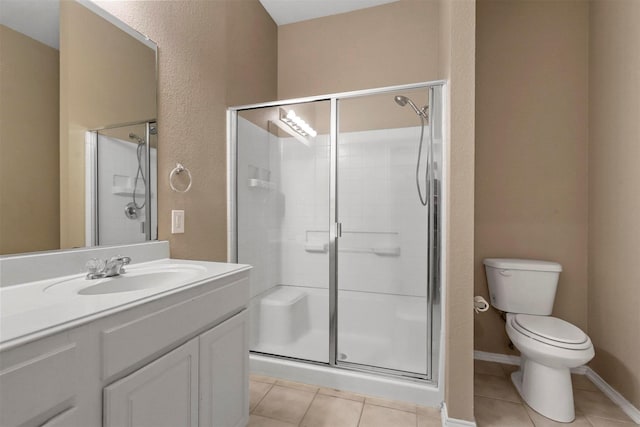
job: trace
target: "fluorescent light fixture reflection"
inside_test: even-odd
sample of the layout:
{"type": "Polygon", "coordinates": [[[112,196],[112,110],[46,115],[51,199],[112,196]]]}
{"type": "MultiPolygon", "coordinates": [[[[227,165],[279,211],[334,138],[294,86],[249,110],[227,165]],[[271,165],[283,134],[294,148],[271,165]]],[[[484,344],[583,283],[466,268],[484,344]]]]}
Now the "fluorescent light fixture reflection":
{"type": "Polygon", "coordinates": [[[292,129],[297,133],[304,137],[308,136],[315,137],[317,136],[317,132],[308,124],[293,111],[295,110],[290,110],[286,113],[282,108],[280,111],[280,120],[288,125],[292,129]]]}

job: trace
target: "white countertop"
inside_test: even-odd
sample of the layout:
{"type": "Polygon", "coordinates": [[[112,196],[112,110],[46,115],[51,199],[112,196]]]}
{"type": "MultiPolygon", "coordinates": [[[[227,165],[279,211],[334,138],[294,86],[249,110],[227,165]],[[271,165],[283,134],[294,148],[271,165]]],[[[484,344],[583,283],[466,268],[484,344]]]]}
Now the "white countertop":
{"type": "Polygon", "coordinates": [[[133,275],[138,271],[151,268],[172,268],[191,267],[193,273],[185,278],[159,286],[131,291],[92,295],[84,295],[74,292],[72,282],[63,284],[59,282],[85,277],[85,273],[47,279],[0,288],[0,351],[104,317],[123,310],[207,283],[213,280],[251,269],[249,265],[170,259],[166,258],[149,262],[133,264],[125,268],[133,275]],[[64,287],[70,291],[57,291],[64,287]],[[56,286],[56,291],[51,291],[56,286]]]}

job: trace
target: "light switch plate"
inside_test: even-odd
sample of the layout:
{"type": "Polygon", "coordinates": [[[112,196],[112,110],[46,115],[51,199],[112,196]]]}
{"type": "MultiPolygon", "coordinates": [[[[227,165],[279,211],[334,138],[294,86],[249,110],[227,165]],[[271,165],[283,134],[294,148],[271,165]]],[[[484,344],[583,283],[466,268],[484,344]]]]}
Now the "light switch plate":
{"type": "Polygon", "coordinates": [[[185,214],[184,210],[171,210],[171,234],[185,233],[185,214]]]}

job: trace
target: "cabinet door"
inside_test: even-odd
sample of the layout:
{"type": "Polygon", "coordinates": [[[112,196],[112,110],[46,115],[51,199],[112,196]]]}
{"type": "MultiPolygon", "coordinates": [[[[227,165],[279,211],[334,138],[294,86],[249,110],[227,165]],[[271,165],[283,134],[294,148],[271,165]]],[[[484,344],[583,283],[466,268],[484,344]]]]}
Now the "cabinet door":
{"type": "Polygon", "coordinates": [[[249,422],[248,365],[249,361],[247,312],[245,310],[200,336],[200,427],[244,427],[249,422]]]}
{"type": "Polygon", "coordinates": [[[104,427],[110,427],[174,427],[178,426],[193,427],[198,426],[198,337],[190,341],[156,360],[130,375],[104,388],[104,427]]]}

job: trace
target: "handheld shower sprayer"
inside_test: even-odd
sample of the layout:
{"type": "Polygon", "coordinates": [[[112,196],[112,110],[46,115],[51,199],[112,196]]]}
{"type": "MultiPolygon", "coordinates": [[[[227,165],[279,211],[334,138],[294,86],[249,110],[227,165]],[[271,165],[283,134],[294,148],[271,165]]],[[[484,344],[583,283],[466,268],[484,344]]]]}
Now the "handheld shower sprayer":
{"type": "Polygon", "coordinates": [[[129,138],[135,140],[138,144],[136,149],[137,165],[137,169],[133,187],[132,200],[125,208],[125,215],[130,219],[137,219],[137,211],[145,207],[146,200],[139,206],[137,202],[137,186],[139,179],[141,179],[146,188],[146,180],[143,169],[143,163],[144,151],[146,147],[146,144],[144,139],[132,132],[129,134],[129,138]]]}
{"type": "Polygon", "coordinates": [[[427,163],[425,171],[424,182],[425,189],[423,194],[419,174],[420,176],[420,170],[422,155],[425,123],[428,123],[428,104],[419,109],[415,103],[405,96],[397,95],[393,99],[399,106],[403,107],[409,104],[421,120],[421,129],[418,154],[416,165],[416,170],[415,177],[417,190],[420,202],[423,206],[427,205],[429,198],[429,187],[430,165],[432,161],[432,141],[429,139],[429,146],[427,152],[427,163]]]}
{"type": "Polygon", "coordinates": [[[409,104],[416,113],[416,114],[420,116],[426,120],[428,120],[428,107],[426,104],[423,108],[418,108],[415,103],[405,96],[398,95],[393,98],[398,105],[403,107],[409,104]]]}
{"type": "Polygon", "coordinates": [[[130,139],[134,139],[136,140],[138,144],[143,144],[145,143],[144,139],[140,137],[134,133],[129,133],[129,137],[130,139]]]}

